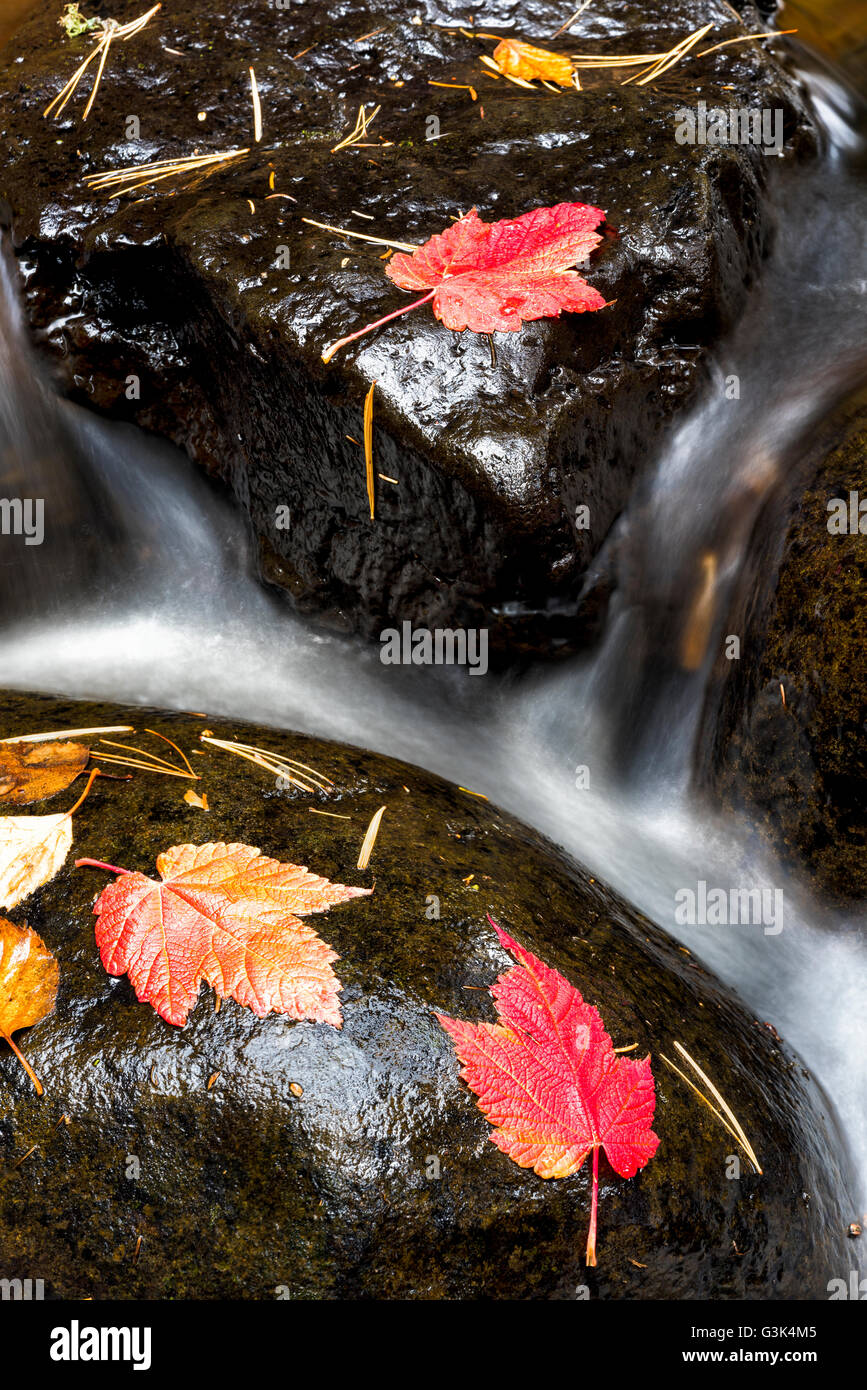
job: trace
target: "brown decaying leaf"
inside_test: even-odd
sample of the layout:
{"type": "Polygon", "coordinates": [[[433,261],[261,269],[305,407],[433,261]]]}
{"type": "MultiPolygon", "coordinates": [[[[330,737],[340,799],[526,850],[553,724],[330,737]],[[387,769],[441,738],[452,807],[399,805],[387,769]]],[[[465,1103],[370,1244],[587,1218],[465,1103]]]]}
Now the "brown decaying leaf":
{"type": "Polygon", "coordinates": [[[0,1035],[10,1046],[41,1096],[43,1089],[33,1070],[12,1039],[12,1032],[33,1026],[52,1012],[55,1006],[59,975],[58,962],[38,935],[25,925],[19,926],[0,916],[0,1035]]]}
{"type": "Polygon", "coordinates": [[[73,742],[49,742],[45,743],[5,743],[0,746],[0,802],[16,805],[25,805],[48,798],[65,789],[83,770],[89,758],[89,747],[73,742]]]}

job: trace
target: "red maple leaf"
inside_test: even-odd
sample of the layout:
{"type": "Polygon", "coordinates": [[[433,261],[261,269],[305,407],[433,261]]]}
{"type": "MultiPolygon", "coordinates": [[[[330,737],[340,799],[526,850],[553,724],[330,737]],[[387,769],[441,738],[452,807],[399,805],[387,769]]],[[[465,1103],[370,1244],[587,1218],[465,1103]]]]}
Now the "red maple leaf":
{"type": "Polygon", "coordinates": [[[566,1177],[578,1170],[591,1150],[593,1154],[591,1215],[586,1254],[587,1265],[595,1265],[598,1192],[598,1158],[600,1146],[614,1170],[623,1178],[632,1178],[655,1154],[659,1141],[651,1128],[655,1105],[655,1089],[649,1056],[641,1061],[616,1055],[599,1013],[566,979],[511,939],[490,917],[502,945],[520,962],[499,978],[491,990],[500,1022],[478,1024],[435,1015],[452,1038],[463,1066],[460,1075],[477,1096],[479,1106],[495,1129],[488,1137],[521,1167],[531,1167],[543,1178],[566,1177]]]}
{"type": "Polygon", "coordinates": [[[243,844],[175,845],[157,857],[156,864],[162,882],[89,859],[76,861],[76,867],[89,864],[121,875],[104,889],[95,904],[97,942],[104,966],[112,976],[129,975],[139,1001],[151,1003],[164,1020],[182,1026],[195,1003],[202,978],[223,997],[232,997],[261,1017],[272,1011],[340,1027],[342,1020],[337,996],[341,986],[330,965],[339,957],[300,917],[326,911],[333,905],[373,891],[329,882],[300,866],[262,857],[259,849],[243,844]]]}
{"type": "Polygon", "coordinates": [[[433,314],[449,329],[478,332],[517,331],[525,321],[600,309],[607,301],[572,268],[602,240],[593,229],[605,219],[603,210],[579,203],[563,203],[530,211],[517,218],[485,223],[473,210],[410,254],[395,254],[385,272],[401,289],[430,291],[423,297],[330,346],[322,355],[326,362],[343,346],[396,317],[432,300],[433,314]]]}

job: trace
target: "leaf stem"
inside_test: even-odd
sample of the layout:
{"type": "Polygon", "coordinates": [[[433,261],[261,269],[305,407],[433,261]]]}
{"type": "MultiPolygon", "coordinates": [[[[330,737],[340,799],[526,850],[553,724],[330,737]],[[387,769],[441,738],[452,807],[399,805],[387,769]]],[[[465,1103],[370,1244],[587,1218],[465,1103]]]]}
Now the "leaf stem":
{"type": "Polygon", "coordinates": [[[86,798],[96,777],[102,775],[98,768],[94,768],[89,775],[88,780],[82,793],[78,799],[66,814],[70,817],[79,808],[86,798]]]}
{"type": "Polygon", "coordinates": [[[41,1096],[43,1093],[43,1088],[38,1078],[27,1060],[16,1045],[11,1036],[0,1028],[0,1036],[7,1042],[35,1087],[37,1094],[41,1096]]]}
{"type": "Polygon", "coordinates": [[[599,1145],[593,1147],[593,1164],[591,1210],[590,1225],[588,1235],[586,1251],[586,1266],[591,1267],[596,1267],[596,1244],[597,1222],[598,1192],[598,1167],[599,1145]]]}
{"type": "Polygon", "coordinates": [[[88,866],[98,868],[119,875],[127,874],[133,871],[107,864],[103,862],[88,858],[84,858],[75,861],[73,866],[77,867],[88,866]]]}
{"type": "Polygon", "coordinates": [[[417,308],[431,300],[436,292],[435,288],[424,297],[375,321],[356,332],[331,344],[322,354],[322,360],[327,363],[343,347],[392,320],[417,308]]]}

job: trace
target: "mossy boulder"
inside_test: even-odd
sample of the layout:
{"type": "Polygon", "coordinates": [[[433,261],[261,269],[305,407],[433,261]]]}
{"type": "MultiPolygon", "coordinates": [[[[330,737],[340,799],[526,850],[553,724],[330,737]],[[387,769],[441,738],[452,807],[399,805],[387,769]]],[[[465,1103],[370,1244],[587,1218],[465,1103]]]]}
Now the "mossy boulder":
{"type": "MultiPolygon", "coordinates": [[[[57,1011],[18,1038],[46,1089],[40,1100],[9,1050],[0,1046],[0,1276],[44,1279],[50,1296],[110,1298],[579,1298],[818,1298],[853,1265],[847,1226],[856,1214],[846,1153],[826,1099],[795,1056],[694,958],[533,831],[491,805],[417,768],[356,749],[263,728],[207,720],[215,734],[280,750],[334,779],[328,795],[276,788],[272,775],[198,740],[207,722],[198,716],[17,695],[4,698],[2,734],[130,722],[139,733],[117,738],[143,746],[155,728],[190,753],[211,810],[184,804],[185,781],[138,772],[130,783],[98,780],[75,818],[73,852],[57,876],[8,915],[37,929],[60,962],[57,1011]],[[153,874],[155,855],[174,843],[241,840],[339,881],[375,889],[314,921],[338,953],[344,1027],[263,1018],[204,990],[184,1029],[173,1028],[102,967],[94,940],[93,899],[107,880],[99,870],[72,867],[74,858],[95,858],[153,874]],[[488,988],[509,963],[485,917],[487,910],[597,1005],[615,1044],[652,1057],[659,1152],[632,1181],[619,1180],[602,1158],[598,1268],[582,1263],[591,1202],[589,1165],[569,1179],[546,1181],[518,1167],[489,1141],[489,1126],[459,1076],[455,1053],[432,1011],[478,1020],[495,1018],[488,988]],[[662,1061],[677,1040],[706,1068],[736,1113],[764,1168],[757,1175],[712,1113],[662,1061]],[[374,809],[387,806],[368,870],[355,869],[361,839],[374,809]]],[[[32,811],[70,806],[73,788],[32,811]]]]}
{"type": "MultiPolygon", "coordinates": [[[[27,315],[72,398],[170,437],[233,489],[257,533],[261,571],[303,610],[373,637],[404,619],[424,627],[490,627],[492,654],[574,648],[596,627],[588,570],[662,432],[705,380],[707,349],[739,314],[774,232],[772,178],[815,150],[815,134],[797,88],[766,44],[741,43],[689,60],[652,85],[622,85],[622,69],[584,70],[582,92],[521,89],[481,68],[494,44],[466,33],[467,7],[452,0],[401,10],[383,0],[278,6],[257,0],[174,0],[143,31],[112,49],[96,102],[84,124],[82,93],[53,121],[41,115],[92,45],[91,36],[65,40],[50,6],[37,9],[0,58],[1,185],[21,264],[27,315]],[[609,222],[586,276],[615,306],[495,335],[495,362],[485,337],[446,331],[426,306],[322,365],[325,346],[408,302],[385,276],[384,247],[310,227],[301,217],[400,242],[420,244],[474,206],[488,222],[567,200],[604,207],[609,222]],[[780,160],[749,144],[677,143],[678,110],[717,107],[782,113],[780,160]],[[84,177],[154,161],[239,148],[250,153],[209,176],[168,180],[119,198],[89,188],[84,177]],[[376,524],[370,522],[361,439],[363,401],[373,379],[376,475],[376,524]],[[362,107],[379,111],[362,146],[335,151],[362,107]],[[254,66],[263,108],[264,138],[254,143],[248,67],[254,66]]],[[[664,52],[705,23],[715,24],[707,45],[769,28],[750,4],[742,4],[743,24],[725,0],[670,0],[663,6],[600,0],[554,46],[563,52],[664,52]]],[[[566,16],[553,0],[492,0],[483,27],[548,44],[566,16]]],[[[116,0],[111,15],[124,22],[141,14],[140,0],[116,0]]]]}
{"type": "Polygon", "coordinates": [[[861,392],[837,410],[792,462],[783,497],[772,497],[757,527],[754,548],[726,622],[726,631],[743,634],[743,659],[737,662],[718,661],[708,692],[701,746],[702,781],[723,803],[750,822],[792,869],[805,872],[821,896],[841,906],[867,898],[867,662],[867,395],[861,392]]]}

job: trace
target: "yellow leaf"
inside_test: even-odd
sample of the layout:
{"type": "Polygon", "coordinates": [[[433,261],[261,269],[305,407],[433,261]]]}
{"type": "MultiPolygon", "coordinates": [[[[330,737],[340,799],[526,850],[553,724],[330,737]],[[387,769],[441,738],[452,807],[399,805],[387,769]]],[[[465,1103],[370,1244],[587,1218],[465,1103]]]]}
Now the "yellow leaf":
{"type": "Polygon", "coordinates": [[[6,1040],[33,1082],[38,1094],[42,1095],[42,1086],[29,1064],[12,1039],[12,1032],[33,1026],[53,1011],[56,1000],[59,972],[57,961],[38,935],[25,925],[19,926],[0,916],[0,1036],[6,1040]]]}
{"type": "Polygon", "coordinates": [[[513,39],[503,39],[493,51],[493,60],[506,76],[527,80],[537,79],[551,81],[565,87],[572,85],[573,71],[571,61],[566,57],[513,39]]]}

